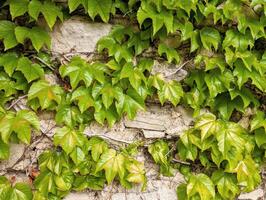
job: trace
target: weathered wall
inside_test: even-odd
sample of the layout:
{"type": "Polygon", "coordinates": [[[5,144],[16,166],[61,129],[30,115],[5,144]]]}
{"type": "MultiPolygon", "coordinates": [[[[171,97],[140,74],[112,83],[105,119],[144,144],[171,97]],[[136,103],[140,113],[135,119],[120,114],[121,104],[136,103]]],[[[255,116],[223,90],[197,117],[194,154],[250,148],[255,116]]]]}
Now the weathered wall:
{"type": "MultiPolygon", "coordinates": [[[[176,137],[193,124],[192,112],[182,106],[174,107],[170,105],[161,106],[157,101],[147,103],[147,108],[146,112],[139,112],[135,120],[131,121],[123,119],[112,128],[102,127],[94,123],[89,126],[85,129],[85,133],[89,136],[98,135],[108,141],[113,145],[122,145],[130,143],[140,139],[144,140],[148,143],[157,138],[163,138],[176,137]]],[[[91,200],[95,199],[104,200],[110,199],[115,200],[173,200],[177,199],[175,190],[178,184],[183,182],[183,176],[177,171],[175,176],[170,178],[164,177],[158,174],[158,167],[154,165],[150,157],[143,151],[138,154],[138,159],[145,162],[145,166],[147,171],[148,183],[147,190],[141,193],[141,188],[137,186],[131,190],[126,190],[115,184],[106,187],[103,191],[86,191],[78,193],[73,192],[64,199],[68,200],[91,200]]],[[[54,56],[60,58],[62,62],[66,62],[70,56],[78,54],[87,57],[86,52],[94,52],[97,41],[103,36],[108,34],[111,29],[111,25],[90,22],[86,19],[78,17],[73,17],[61,24],[56,26],[51,34],[52,38],[52,52],[54,56]]],[[[15,144],[11,146],[11,155],[9,160],[0,163],[0,173],[10,176],[14,175],[23,181],[29,181],[27,176],[36,166],[36,159],[41,152],[52,147],[52,138],[56,125],[54,120],[54,113],[50,112],[38,113],[41,120],[41,133],[35,135],[32,140],[32,144],[28,146],[20,144],[15,144]]],[[[153,73],[161,72],[168,79],[182,80],[186,76],[187,72],[175,65],[170,65],[156,61],[154,66],[153,73]]],[[[259,189],[249,194],[242,195],[239,199],[256,199],[263,196],[263,190],[259,189]]],[[[15,107],[17,110],[25,108],[26,99],[22,99],[15,107]]],[[[50,75],[45,77],[53,84],[57,83],[56,76],[50,75]]]]}

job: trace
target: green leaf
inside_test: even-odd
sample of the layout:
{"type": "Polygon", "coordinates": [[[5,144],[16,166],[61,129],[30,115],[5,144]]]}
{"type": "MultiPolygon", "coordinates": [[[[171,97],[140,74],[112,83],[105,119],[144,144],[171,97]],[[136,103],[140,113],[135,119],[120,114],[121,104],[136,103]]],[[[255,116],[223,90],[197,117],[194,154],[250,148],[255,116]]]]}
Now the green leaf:
{"type": "Polygon", "coordinates": [[[118,174],[120,179],[120,180],[124,178],[125,174],[125,167],[124,163],[125,161],[125,157],[121,154],[117,154],[117,152],[116,151],[112,149],[108,149],[102,154],[96,166],[96,172],[98,172],[104,169],[105,171],[105,175],[108,183],[109,185],[118,174]]]}
{"type": "Polygon", "coordinates": [[[106,109],[100,106],[101,107],[97,108],[94,114],[94,117],[96,121],[102,125],[104,125],[105,120],[107,120],[109,126],[112,127],[117,120],[118,118],[117,114],[115,110],[114,106],[110,107],[111,108],[106,109]]]}
{"type": "Polygon", "coordinates": [[[197,0],[188,0],[186,1],[178,1],[176,2],[177,6],[183,9],[187,12],[188,15],[190,15],[191,10],[196,11],[196,6],[198,2],[197,0]]]}
{"type": "Polygon", "coordinates": [[[226,122],[219,132],[217,132],[216,137],[218,142],[218,146],[219,150],[222,154],[224,159],[228,161],[229,165],[229,169],[232,169],[242,158],[242,153],[249,150],[245,148],[249,146],[247,145],[252,145],[251,141],[248,141],[248,136],[245,130],[238,124],[231,122],[226,122]]]}
{"type": "Polygon", "coordinates": [[[7,53],[0,55],[0,66],[3,66],[4,67],[4,71],[11,77],[16,68],[18,64],[18,55],[16,53],[12,52],[8,53],[7,53]]]}
{"type": "Polygon", "coordinates": [[[1,137],[0,140],[0,150],[1,148],[0,155],[0,160],[5,160],[9,158],[9,153],[10,153],[9,149],[9,145],[2,141],[1,137]]]}
{"type": "Polygon", "coordinates": [[[187,191],[188,199],[195,197],[197,195],[199,195],[200,199],[203,200],[210,200],[215,198],[215,190],[214,185],[210,178],[207,175],[203,174],[196,174],[198,175],[193,175],[189,178],[187,186],[187,191]]]}
{"type": "Polygon", "coordinates": [[[223,41],[223,48],[229,47],[232,46],[238,51],[243,51],[247,49],[248,47],[252,48],[254,44],[253,43],[253,39],[250,33],[250,32],[245,33],[247,34],[242,34],[236,30],[230,29],[228,30],[227,30],[225,39],[223,41]]]}
{"type": "Polygon", "coordinates": [[[166,142],[162,140],[159,140],[149,145],[148,150],[149,152],[152,156],[155,162],[155,163],[160,165],[160,173],[161,173],[165,176],[172,176],[173,174],[172,168],[170,165],[169,159],[168,155],[170,150],[167,142],[166,142]]]}
{"type": "Polygon", "coordinates": [[[32,64],[32,63],[29,59],[25,57],[21,57],[18,62],[17,71],[21,71],[29,83],[44,76],[44,71],[40,65],[36,63],[32,64]]]}
{"type": "Polygon", "coordinates": [[[169,47],[165,44],[161,43],[162,44],[159,44],[158,48],[158,52],[161,57],[164,53],[165,55],[166,53],[167,61],[170,63],[175,60],[176,63],[178,64],[180,61],[180,57],[176,49],[169,47]]]}
{"type": "Polygon", "coordinates": [[[67,192],[71,189],[73,181],[74,181],[74,177],[73,173],[69,170],[63,170],[63,171],[60,175],[56,175],[54,179],[56,185],[58,189],[58,190],[63,191],[67,191],[67,192]]]}
{"type": "Polygon", "coordinates": [[[220,169],[220,170],[215,171],[212,175],[212,177],[211,177],[214,183],[217,187],[219,194],[225,199],[234,199],[240,192],[239,188],[237,184],[237,180],[235,175],[233,174],[227,173],[220,169]]]}
{"type": "Polygon", "coordinates": [[[119,115],[121,115],[126,112],[129,118],[129,119],[133,119],[135,117],[137,110],[145,110],[145,104],[143,99],[132,89],[128,89],[127,94],[122,94],[118,97],[118,101],[116,103],[116,108],[119,115]]]}
{"type": "Polygon", "coordinates": [[[246,156],[246,158],[238,163],[237,167],[235,169],[236,174],[237,172],[237,176],[238,184],[243,187],[245,192],[249,192],[253,190],[260,184],[261,180],[260,174],[258,168],[257,170],[256,164],[253,159],[249,156],[246,156]]]}
{"type": "Polygon", "coordinates": [[[16,38],[15,31],[16,25],[10,21],[2,20],[0,22],[0,40],[3,40],[4,45],[6,50],[10,49],[14,47],[18,44],[18,42],[16,38]]]}
{"type": "Polygon", "coordinates": [[[82,147],[82,146],[84,143],[84,135],[80,132],[76,130],[72,129],[68,127],[64,127],[62,128],[58,128],[54,136],[54,144],[57,146],[61,146],[64,151],[68,154],[69,154],[73,151],[76,146],[78,146],[82,147]]]}
{"type": "Polygon", "coordinates": [[[266,77],[265,76],[261,76],[259,72],[258,72],[254,69],[251,70],[251,71],[245,68],[241,63],[237,62],[235,64],[235,68],[233,72],[234,76],[238,77],[237,78],[237,83],[239,88],[250,79],[252,80],[252,84],[254,85],[262,91],[266,91],[266,87],[264,83],[265,83],[266,79],[266,77]]]}
{"type": "Polygon", "coordinates": [[[244,112],[244,104],[241,100],[240,98],[235,98],[231,100],[230,101],[230,96],[227,94],[221,94],[216,97],[214,101],[214,105],[211,107],[215,110],[218,110],[223,119],[228,120],[229,120],[232,115],[233,111],[236,110],[241,111],[239,112],[244,112]]]}
{"type": "Polygon", "coordinates": [[[164,9],[163,9],[159,12],[157,12],[156,8],[155,8],[151,5],[148,3],[144,1],[142,1],[141,4],[141,8],[138,10],[137,15],[137,19],[140,25],[141,26],[146,19],[151,19],[153,24],[153,35],[154,35],[165,25],[167,32],[168,33],[173,32],[173,16],[172,11],[164,9]]]}
{"type": "Polygon", "coordinates": [[[25,27],[17,26],[15,29],[15,33],[17,41],[22,44],[24,44],[24,42],[26,39],[30,39],[34,48],[38,51],[45,45],[49,48],[50,48],[51,40],[49,34],[44,30],[38,27],[29,28],[25,27]]]}
{"type": "Polygon", "coordinates": [[[81,113],[84,113],[88,108],[96,106],[95,105],[95,103],[93,97],[92,97],[90,89],[86,88],[83,86],[82,86],[78,88],[72,93],[71,99],[72,103],[74,101],[78,101],[78,106],[81,113]]]}
{"type": "Polygon", "coordinates": [[[162,104],[164,104],[166,100],[169,100],[175,107],[179,102],[184,93],[182,87],[180,83],[176,81],[170,81],[168,82],[164,82],[162,89],[157,91],[158,92],[158,96],[161,103],[162,104]]]}
{"type": "Polygon", "coordinates": [[[219,94],[231,88],[231,82],[234,82],[234,78],[231,72],[232,71],[227,70],[221,73],[219,69],[215,69],[213,70],[212,70],[208,73],[206,73],[204,79],[209,90],[210,96],[212,98],[216,97],[219,94]]]}
{"type": "Polygon", "coordinates": [[[218,46],[221,41],[221,37],[219,33],[216,29],[208,27],[205,27],[200,30],[200,35],[201,41],[203,45],[203,47],[209,50],[211,50],[212,45],[216,51],[217,49],[218,51],[218,46]]]}
{"type": "Polygon", "coordinates": [[[79,5],[81,5],[82,4],[85,8],[87,11],[87,4],[86,0],[68,0],[68,4],[70,12],[70,13],[77,9],[79,5]]]}
{"type": "Polygon", "coordinates": [[[10,97],[12,95],[17,93],[16,88],[15,82],[10,79],[6,73],[2,72],[0,72],[0,90],[4,91],[4,96],[6,97],[10,97]]]}
{"type": "Polygon", "coordinates": [[[87,144],[88,145],[88,149],[91,151],[92,159],[96,162],[98,161],[103,152],[105,152],[108,148],[108,146],[106,142],[102,139],[98,137],[94,137],[90,138],[90,139],[87,144]]]}
{"type": "Polygon", "coordinates": [[[38,0],[31,0],[28,7],[29,11],[29,15],[37,21],[39,15],[41,12],[51,30],[54,25],[56,21],[57,17],[62,21],[63,21],[63,14],[60,8],[54,2],[48,1],[44,1],[43,3],[38,0]]]}
{"type": "Polygon", "coordinates": [[[39,175],[37,177],[34,181],[34,186],[43,194],[47,197],[50,192],[54,194],[56,193],[56,187],[54,179],[55,175],[51,172],[49,170],[45,170],[39,175]]]}
{"type": "Polygon", "coordinates": [[[86,116],[84,115],[82,115],[78,108],[76,106],[72,106],[67,103],[62,103],[58,106],[57,111],[55,118],[55,119],[58,124],[65,124],[70,127],[74,127],[79,123],[81,123],[85,120],[82,118],[86,116]]]}
{"type": "Polygon", "coordinates": [[[104,0],[100,1],[96,0],[87,0],[88,10],[88,12],[91,18],[94,19],[96,15],[99,15],[104,22],[108,22],[109,20],[110,15],[112,7],[112,0],[104,0]]]}
{"type": "Polygon", "coordinates": [[[133,67],[133,64],[131,63],[126,63],[123,67],[121,71],[120,78],[120,79],[127,78],[128,78],[132,87],[137,91],[140,86],[146,79],[144,75],[137,67],[133,67]]]}
{"type": "Polygon", "coordinates": [[[135,160],[132,159],[130,162],[126,162],[126,168],[129,173],[126,179],[128,179],[126,180],[132,183],[135,183],[140,184],[138,183],[143,183],[145,184],[146,179],[145,174],[144,163],[139,161],[135,160]]]}
{"type": "Polygon", "coordinates": [[[9,189],[7,196],[6,194],[5,199],[12,200],[10,199],[15,200],[32,200],[33,197],[31,189],[29,185],[24,183],[16,183],[14,187],[10,188],[10,191],[9,189]]]}
{"type": "Polygon", "coordinates": [[[37,82],[35,82],[33,83],[28,93],[28,100],[31,100],[38,99],[39,102],[42,109],[44,109],[48,108],[56,103],[59,104],[61,101],[61,96],[63,92],[63,91],[59,86],[55,85],[50,85],[47,81],[41,80],[37,82]]]}
{"type": "Polygon", "coordinates": [[[43,172],[47,170],[48,169],[52,172],[58,175],[60,175],[63,169],[66,168],[68,169],[69,167],[69,160],[65,152],[63,151],[60,152],[55,150],[45,150],[38,158],[38,162],[40,170],[41,171],[43,172]]]}
{"type": "Polygon", "coordinates": [[[201,132],[201,141],[205,140],[207,138],[212,135],[216,135],[216,133],[220,130],[221,126],[219,120],[216,120],[216,116],[210,113],[206,113],[198,117],[198,118],[195,123],[195,128],[200,130],[201,132]]]}
{"type": "Polygon", "coordinates": [[[25,143],[28,144],[30,143],[31,129],[32,126],[34,129],[39,130],[40,128],[40,123],[38,118],[34,112],[27,110],[21,110],[16,113],[10,112],[7,113],[1,118],[0,123],[0,131],[2,135],[2,140],[7,144],[12,133],[13,132],[15,132],[20,140],[25,143]]]}
{"type": "Polygon", "coordinates": [[[253,118],[250,124],[250,128],[252,132],[253,131],[259,128],[264,128],[265,132],[266,130],[266,120],[265,113],[264,113],[261,111],[257,111],[255,116],[253,118]]]}
{"type": "Polygon", "coordinates": [[[255,139],[256,143],[257,144],[259,148],[263,148],[263,144],[264,146],[266,143],[266,134],[265,130],[261,129],[258,129],[254,131],[255,135],[255,139]]]}
{"type": "Polygon", "coordinates": [[[87,62],[79,57],[73,57],[70,62],[66,65],[62,65],[59,70],[60,73],[62,77],[64,77],[68,76],[70,78],[70,82],[72,89],[74,89],[78,86],[79,82],[83,81],[85,83],[86,87],[89,87],[91,84],[93,80],[93,75],[92,70],[93,70],[87,62]]]}
{"type": "Polygon", "coordinates": [[[28,8],[29,1],[27,0],[9,0],[9,2],[10,12],[13,20],[17,17],[23,15],[27,12],[28,8]]]}

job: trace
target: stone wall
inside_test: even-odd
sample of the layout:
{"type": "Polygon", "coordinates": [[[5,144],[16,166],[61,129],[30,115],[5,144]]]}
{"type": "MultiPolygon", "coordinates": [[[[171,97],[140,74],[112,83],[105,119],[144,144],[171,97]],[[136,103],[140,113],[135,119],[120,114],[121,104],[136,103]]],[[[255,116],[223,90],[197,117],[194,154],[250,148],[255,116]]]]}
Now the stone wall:
{"type": "MultiPolygon", "coordinates": [[[[144,140],[148,144],[158,138],[169,138],[176,137],[193,124],[192,111],[180,106],[174,107],[170,105],[161,106],[156,100],[152,102],[147,102],[147,110],[144,112],[139,112],[133,121],[124,118],[112,128],[99,126],[96,122],[85,128],[85,133],[89,136],[97,135],[107,140],[113,146],[129,144],[137,140],[144,140]]],[[[114,183],[110,186],[106,186],[103,191],[86,191],[77,193],[73,192],[68,195],[64,200],[105,200],[109,199],[116,200],[177,200],[176,187],[185,180],[177,170],[175,176],[170,178],[161,176],[158,172],[158,166],[154,165],[150,157],[144,149],[138,154],[137,159],[145,162],[145,166],[147,173],[148,183],[146,191],[142,192],[140,187],[137,186],[130,190],[126,190],[114,183]]],[[[95,51],[96,44],[99,39],[110,32],[112,26],[108,24],[94,23],[80,17],[72,17],[63,23],[56,26],[51,34],[52,38],[52,52],[53,56],[59,58],[63,64],[73,55],[80,55],[89,59],[91,58],[89,52],[95,51]]],[[[9,160],[0,163],[0,173],[9,176],[16,175],[17,179],[25,182],[29,181],[28,175],[37,167],[36,163],[37,159],[41,152],[52,147],[52,138],[56,125],[53,112],[43,112],[38,114],[41,121],[41,133],[35,133],[32,140],[32,144],[28,146],[20,144],[15,144],[11,145],[11,155],[9,160]]],[[[187,72],[175,65],[170,65],[156,61],[152,74],[153,73],[161,72],[166,78],[174,79],[180,81],[186,76],[187,72]]],[[[244,194],[239,199],[256,199],[263,196],[263,190],[259,189],[249,194],[244,194]]],[[[26,100],[22,99],[14,108],[18,110],[26,107],[26,100]]],[[[57,83],[56,77],[48,74],[45,78],[53,84],[57,83]]]]}

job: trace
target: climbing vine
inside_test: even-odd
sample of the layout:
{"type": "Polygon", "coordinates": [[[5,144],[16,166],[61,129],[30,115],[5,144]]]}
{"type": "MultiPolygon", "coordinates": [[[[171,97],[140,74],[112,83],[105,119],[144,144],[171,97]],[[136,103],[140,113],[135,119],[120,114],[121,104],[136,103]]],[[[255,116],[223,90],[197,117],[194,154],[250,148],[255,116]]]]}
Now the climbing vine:
{"type": "Polygon", "coordinates": [[[147,148],[142,142],[136,142],[123,148],[115,149],[102,139],[97,137],[88,138],[83,134],[84,126],[93,121],[111,127],[124,116],[133,120],[139,110],[144,110],[147,99],[156,99],[163,105],[167,102],[175,106],[179,104],[192,108],[196,119],[194,126],[180,135],[179,139],[162,140],[154,141],[147,149],[155,163],[160,166],[160,173],[166,176],[173,176],[174,170],[178,169],[185,176],[186,182],[177,187],[177,194],[180,199],[233,199],[241,193],[254,190],[261,182],[261,168],[265,159],[266,139],[266,37],[265,33],[266,21],[266,0],[189,0],[185,1],[151,0],[131,0],[127,1],[115,0],[68,0],[66,4],[50,0],[8,0],[0,2],[0,125],[0,160],[9,159],[9,143],[13,142],[30,144],[32,131],[41,131],[37,112],[47,110],[55,112],[55,120],[58,126],[53,139],[54,148],[43,152],[38,159],[39,173],[36,177],[32,186],[22,183],[15,183],[3,176],[0,177],[0,199],[36,200],[49,199],[61,199],[72,190],[78,191],[88,189],[99,190],[116,179],[124,188],[130,188],[135,184],[141,184],[145,191],[146,181],[144,164],[135,158],[138,148],[147,148]],[[114,23],[115,16],[122,16],[126,22],[116,23],[109,34],[98,41],[96,56],[89,60],[75,56],[63,63],[59,63],[51,59],[51,39],[49,34],[56,22],[60,23],[73,14],[89,15],[90,20],[114,23]],[[177,65],[177,71],[184,67],[189,73],[184,81],[169,80],[160,74],[152,74],[154,60],[177,65]],[[27,98],[28,109],[15,111],[13,102],[21,98],[27,98]],[[48,74],[54,74],[60,81],[56,84],[52,84],[44,77],[48,74]],[[242,126],[239,120],[243,117],[249,118],[249,123],[242,126]],[[207,110],[202,114],[203,109],[207,110]]]}

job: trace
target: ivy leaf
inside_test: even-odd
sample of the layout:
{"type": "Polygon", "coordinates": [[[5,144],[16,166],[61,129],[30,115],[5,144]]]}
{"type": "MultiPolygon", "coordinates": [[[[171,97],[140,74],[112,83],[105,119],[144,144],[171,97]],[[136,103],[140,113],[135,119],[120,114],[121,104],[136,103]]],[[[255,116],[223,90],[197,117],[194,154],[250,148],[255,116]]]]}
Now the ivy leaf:
{"type": "Polygon", "coordinates": [[[92,70],[89,64],[84,60],[79,57],[73,57],[68,65],[62,65],[59,70],[59,71],[62,77],[66,77],[67,75],[70,79],[70,83],[73,90],[74,89],[78,86],[79,82],[83,81],[85,83],[86,87],[89,87],[91,84],[93,80],[93,77],[92,70]]]}
{"type": "Polygon", "coordinates": [[[56,193],[56,187],[54,179],[55,175],[50,171],[49,170],[45,170],[39,175],[38,175],[34,181],[34,186],[43,194],[47,197],[50,192],[54,194],[56,193]]]}
{"type": "Polygon", "coordinates": [[[215,185],[217,185],[217,188],[220,195],[225,199],[231,199],[233,198],[240,193],[239,188],[237,184],[237,180],[234,174],[227,173],[220,169],[220,170],[215,171],[212,175],[212,179],[215,185]]]}
{"type": "Polygon", "coordinates": [[[250,78],[252,80],[252,84],[253,84],[257,87],[262,91],[266,91],[266,87],[264,83],[265,83],[266,79],[266,77],[265,76],[261,76],[259,72],[258,72],[254,69],[253,69],[250,71],[244,67],[241,63],[237,62],[235,64],[235,68],[233,72],[234,76],[238,77],[237,78],[237,83],[239,88],[241,88],[243,84],[247,82],[250,78]]]}
{"type": "Polygon", "coordinates": [[[165,176],[172,176],[173,174],[172,168],[168,159],[168,156],[167,156],[170,150],[168,145],[167,142],[166,142],[162,140],[159,140],[149,145],[148,150],[149,152],[152,156],[155,162],[155,163],[160,165],[160,173],[161,173],[165,176]]]}
{"type": "Polygon", "coordinates": [[[113,149],[108,149],[102,154],[96,166],[96,172],[98,172],[104,169],[105,170],[105,174],[108,184],[110,184],[116,176],[118,173],[120,180],[124,178],[125,174],[125,167],[124,163],[125,161],[125,157],[121,154],[117,154],[117,152],[113,149]]]}
{"type": "Polygon", "coordinates": [[[76,146],[72,152],[71,152],[70,156],[75,164],[78,165],[85,160],[85,156],[86,156],[82,149],[83,148],[77,147],[76,146]]]}
{"type": "Polygon", "coordinates": [[[90,139],[87,144],[88,146],[88,150],[92,151],[91,152],[92,158],[96,163],[98,161],[103,152],[105,152],[108,148],[108,146],[106,142],[102,139],[98,137],[94,137],[90,138],[90,139]]]}
{"type": "Polygon", "coordinates": [[[168,47],[166,44],[160,43],[162,44],[159,44],[158,48],[158,52],[161,57],[164,54],[166,54],[167,59],[169,63],[170,63],[175,60],[176,63],[179,63],[180,61],[180,57],[176,49],[168,47]]]}
{"type": "MultiPolygon", "coordinates": [[[[1,137],[0,140],[0,150],[1,148],[0,155],[0,160],[5,160],[9,158],[9,153],[10,153],[9,149],[9,145],[2,141],[1,137]]],[[[0,190],[1,192],[1,188],[0,190]]]]}
{"type": "Polygon", "coordinates": [[[216,51],[217,49],[218,51],[218,46],[221,40],[221,37],[219,33],[216,29],[208,27],[205,27],[200,30],[200,35],[201,41],[203,45],[203,47],[209,50],[211,50],[212,45],[216,51]]]}
{"type": "Polygon", "coordinates": [[[255,135],[255,139],[256,143],[259,148],[263,148],[266,143],[266,134],[265,130],[261,129],[257,129],[254,131],[255,135]]]}
{"type": "Polygon", "coordinates": [[[29,185],[24,183],[16,183],[15,186],[10,188],[4,199],[21,200],[31,200],[33,197],[31,189],[29,185]]]}
{"type": "Polygon", "coordinates": [[[244,112],[244,108],[243,110],[244,105],[240,98],[235,98],[231,100],[230,101],[230,96],[227,94],[220,94],[222,95],[218,95],[215,99],[213,109],[218,110],[220,113],[223,119],[228,120],[229,120],[234,110],[238,110],[239,111],[244,112]]]}
{"type": "Polygon", "coordinates": [[[168,33],[173,32],[173,15],[171,11],[169,10],[163,9],[159,12],[157,12],[156,8],[155,8],[151,5],[148,3],[144,1],[142,1],[141,4],[141,8],[138,10],[137,15],[137,19],[140,25],[141,26],[146,19],[151,19],[153,24],[153,35],[154,35],[165,25],[167,32],[168,33]]]}
{"type": "Polygon", "coordinates": [[[143,73],[137,68],[136,67],[134,68],[132,63],[126,63],[123,67],[120,75],[120,79],[127,78],[129,79],[130,83],[135,90],[138,90],[143,80],[144,82],[146,79],[143,73]]]}
{"type": "Polygon", "coordinates": [[[12,17],[12,21],[13,20],[17,17],[23,15],[28,11],[28,7],[29,1],[27,0],[9,0],[9,3],[10,13],[12,17]]]}
{"type": "Polygon", "coordinates": [[[179,82],[172,80],[174,81],[165,82],[162,88],[163,89],[156,91],[158,92],[158,96],[161,103],[161,104],[165,104],[163,103],[167,100],[169,100],[175,107],[179,102],[184,93],[182,87],[179,82]]]}
{"type": "Polygon", "coordinates": [[[129,48],[128,48],[127,44],[122,44],[117,43],[115,39],[109,36],[108,36],[101,38],[98,42],[98,48],[97,48],[100,53],[101,51],[102,53],[103,49],[108,49],[109,56],[114,56],[115,60],[118,62],[119,62],[123,59],[127,61],[127,62],[131,62],[132,60],[133,55],[132,54],[132,50],[129,48]]]}
{"type": "Polygon", "coordinates": [[[103,0],[100,2],[97,0],[87,0],[88,10],[88,12],[91,18],[94,19],[96,15],[99,15],[104,22],[108,22],[109,20],[110,14],[112,7],[112,0],[103,0]]]}
{"type": "Polygon", "coordinates": [[[259,170],[257,169],[256,164],[253,159],[249,156],[247,156],[244,160],[240,161],[235,169],[235,171],[237,174],[237,176],[238,184],[244,187],[244,191],[247,192],[249,192],[255,189],[259,184],[261,180],[260,173],[259,175],[259,170]]]}
{"type": "Polygon", "coordinates": [[[120,95],[118,98],[118,100],[116,103],[116,108],[119,115],[121,115],[126,112],[129,118],[129,119],[133,119],[135,117],[137,110],[145,110],[145,104],[143,99],[132,89],[128,89],[127,94],[120,95]]]}
{"type": "Polygon", "coordinates": [[[56,151],[52,150],[54,151],[48,150],[50,151],[46,151],[41,154],[38,159],[39,167],[41,171],[45,171],[48,169],[52,172],[58,175],[60,175],[63,169],[65,168],[69,168],[68,162],[69,162],[65,152],[63,151],[60,152],[56,151]]]}
{"type": "Polygon", "coordinates": [[[259,104],[258,100],[256,99],[249,89],[243,87],[241,90],[233,89],[234,90],[229,90],[230,96],[231,96],[231,100],[233,100],[238,97],[240,97],[242,99],[244,107],[243,105],[243,109],[244,108],[248,107],[252,102],[254,106],[258,106],[259,104]]]}
{"type": "Polygon", "coordinates": [[[198,175],[193,175],[189,178],[187,186],[187,194],[189,199],[195,196],[195,195],[199,195],[200,199],[203,200],[207,200],[214,199],[215,197],[215,190],[214,185],[210,178],[207,175],[203,174],[196,174],[198,175]]]}
{"type": "Polygon", "coordinates": [[[226,67],[226,63],[224,57],[222,56],[217,55],[219,56],[215,57],[209,58],[210,57],[204,58],[205,66],[206,64],[205,69],[205,71],[211,70],[217,68],[217,67],[222,71],[220,72],[224,72],[226,67]]]}
{"type": "Polygon", "coordinates": [[[191,10],[196,11],[196,6],[198,2],[197,0],[191,0],[187,1],[178,1],[176,2],[177,6],[183,9],[187,12],[188,15],[190,15],[190,12],[191,10]]]}
{"type": "Polygon", "coordinates": [[[3,66],[4,67],[4,71],[11,77],[16,68],[18,64],[18,55],[16,53],[12,52],[8,53],[6,53],[0,56],[0,66],[3,66]]]}
{"type": "Polygon", "coordinates": [[[84,113],[88,108],[93,107],[95,106],[94,100],[91,94],[90,89],[84,87],[84,86],[80,86],[82,87],[77,88],[72,94],[71,100],[72,102],[77,100],[78,102],[78,106],[81,113],[84,113]]]}
{"type": "Polygon", "coordinates": [[[10,79],[6,73],[2,72],[0,72],[0,90],[3,90],[4,92],[4,96],[6,97],[10,97],[12,95],[17,93],[16,88],[15,82],[10,79]]]}
{"type": "Polygon", "coordinates": [[[261,111],[257,111],[255,116],[253,118],[250,124],[250,128],[252,132],[253,131],[259,128],[264,128],[265,132],[266,130],[266,119],[265,114],[261,111]]]}
{"type": "Polygon", "coordinates": [[[6,50],[10,49],[14,47],[18,44],[18,42],[16,38],[15,31],[16,25],[10,21],[2,20],[0,22],[0,40],[3,40],[4,45],[6,50]]]}
{"type": "Polygon", "coordinates": [[[63,170],[61,174],[60,175],[56,175],[54,179],[55,183],[57,187],[60,191],[67,191],[67,192],[71,189],[73,181],[74,181],[74,177],[73,173],[69,170],[68,169],[66,170],[67,169],[63,170]]]}
{"type": "Polygon", "coordinates": [[[218,142],[218,146],[219,150],[222,154],[224,159],[226,159],[229,163],[229,167],[231,170],[233,166],[238,163],[238,161],[242,159],[242,154],[245,150],[245,147],[249,144],[250,144],[247,140],[247,134],[243,128],[238,124],[231,122],[226,122],[225,124],[224,122],[224,127],[220,129],[221,130],[217,132],[216,137],[218,142]]]}
{"type": "Polygon", "coordinates": [[[5,176],[0,176],[0,197],[1,199],[5,199],[5,197],[7,194],[11,186],[11,185],[8,180],[5,176]]]}
{"type": "Polygon", "coordinates": [[[79,110],[76,106],[72,106],[68,104],[70,103],[62,103],[58,106],[57,111],[55,118],[55,119],[58,124],[65,124],[70,127],[75,127],[78,123],[82,123],[84,121],[83,117],[86,117],[82,115],[79,110]]]}
{"type": "Polygon", "coordinates": [[[199,115],[200,114],[201,104],[202,106],[206,98],[206,94],[205,96],[204,92],[200,92],[197,88],[193,88],[193,90],[189,92],[186,92],[184,98],[185,102],[192,108],[194,109],[194,111],[193,116],[195,117],[199,115]]]}
{"type": "Polygon", "coordinates": [[[143,183],[145,184],[146,179],[145,174],[144,164],[143,162],[139,162],[136,160],[131,160],[131,162],[126,162],[126,168],[129,173],[126,178],[127,180],[128,181],[132,183],[138,183],[136,184],[143,183]]]}
{"type": "Polygon", "coordinates": [[[221,126],[219,121],[217,119],[216,121],[216,116],[210,113],[207,113],[202,115],[196,120],[195,124],[195,128],[201,130],[201,141],[205,140],[207,138],[212,135],[214,135],[220,130],[221,126]]]}
{"type": "Polygon", "coordinates": [[[41,12],[51,30],[54,25],[56,21],[57,17],[62,21],[63,21],[63,14],[59,7],[53,2],[49,1],[44,1],[43,3],[38,0],[31,0],[28,7],[29,11],[29,15],[37,21],[39,15],[41,12]]]}
{"type": "Polygon", "coordinates": [[[36,63],[32,64],[32,63],[29,59],[25,57],[21,57],[18,62],[17,71],[21,71],[29,83],[44,76],[44,71],[40,65],[36,63]]]}
{"type": "Polygon", "coordinates": [[[61,96],[63,92],[63,91],[59,86],[55,85],[50,85],[47,81],[41,80],[37,81],[39,82],[34,82],[30,88],[29,92],[28,93],[28,100],[31,100],[38,99],[39,102],[42,109],[44,109],[48,108],[56,103],[59,104],[61,101],[61,96]]]}
{"type": "Polygon", "coordinates": [[[232,71],[227,70],[221,73],[219,69],[214,69],[216,70],[213,70],[208,73],[206,73],[204,79],[209,90],[210,96],[212,98],[216,97],[217,95],[218,94],[228,90],[232,86],[230,85],[234,80],[234,78],[231,72],[232,71]]]}
{"type": "Polygon", "coordinates": [[[102,125],[104,125],[105,120],[107,120],[109,126],[112,127],[117,120],[118,117],[114,107],[113,106],[107,109],[103,108],[100,105],[96,110],[94,114],[94,117],[96,121],[102,125]]]}
{"type": "Polygon", "coordinates": [[[250,32],[245,33],[247,34],[243,34],[237,31],[237,30],[230,29],[228,30],[227,30],[225,39],[223,41],[223,48],[229,47],[232,46],[238,51],[243,51],[247,49],[248,47],[252,48],[253,46],[253,39],[250,33],[250,32]]]}
{"type": "Polygon", "coordinates": [[[40,124],[38,118],[34,112],[27,110],[21,110],[16,113],[10,112],[9,112],[4,115],[0,121],[0,131],[2,135],[2,138],[5,143],[8,143],[11,134],[14,132],[16,133],[18,138],[23,142],[27,144],[31,143],[30,142],[31,131],[31,127],[32,127],[37,130],[41,129],[40,128],[40,124]]]}
{"type": "Polygon", "coordinates": [[[68,0],[68,5],[70,12],[70,13],[77,9],[78,7],[78,6],[82,4],[85,8],[87,11],[87,1],[85,0],[68,0]]]}
{"type": "Polygon", "coordinates": [[[100,92],[102,96],[102,101],[106,109],[108,109],[112,104],[115,98],[116,99],[118,100],[120,95],[123,95],[123,93],[122,89],[118,86],[113,86],[110,84],[105,84],[102,88],[100,92]]]}
{"type": "Polygon", "coordinates": [[[80,132],[76,130],[72,129],[68,127],[64,127],[62,128],[58,128],[54,136],[54,144],[57,146],[61,146],[64,151],[68,154],[69,154],[73,151],[76,146],[78,146],[82,147],[82,146],[84,143],[84,135],[80,132]]]}
{"type": "Polygon", "coordinates": [[[49,34],[44,30],[38,27],[34,27],[30,29],[30,28],[18,26],[18,27],[15,28],[15,32],[16,38],[19,43],[24,44],[25,39],[30,39],[34,48],[38,51],[45,45],[49,48],[50,48],[51,39],[50,38],[49,34]]]}

